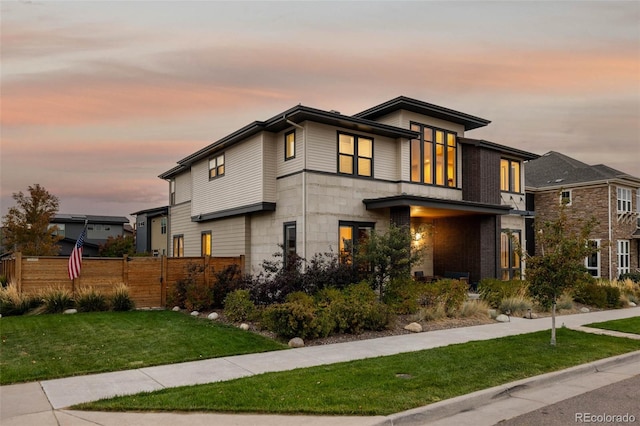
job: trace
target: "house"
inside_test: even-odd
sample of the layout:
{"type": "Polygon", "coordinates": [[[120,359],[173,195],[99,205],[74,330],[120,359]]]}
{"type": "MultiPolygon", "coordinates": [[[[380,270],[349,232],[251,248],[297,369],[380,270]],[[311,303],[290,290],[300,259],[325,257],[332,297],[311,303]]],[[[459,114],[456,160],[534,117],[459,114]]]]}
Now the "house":
{"type": "Polygon", "coordinates": [[[136,230],[136,253],[150,253],[155,256],[167,255],[168,239],[167,235],[168,217],[169,206],[163,206],[139,211],[131,214],[136,217],[135,232],[136,230]]]}
{"type": "Polygon", "coordinates": [[[59,255],[64,256],[69,256],[71,252],[87,221],[87,233],[84,241],[83,252],[83,256],[99,256],[99,246],[105,243],[109,237],[123,236],[127,235],[126,227],[129,226],[129,219],[121,216],[76,215],[66,214],[56,214],[50,224],[58,227],[57,234],[63,237],[59,244],[61,248],[59,255]]]}
{"type": "Polygon", "coordinates": [[[332,249],[348,256],[355,245],[373,230],[384,232],[391,224],[410,225],[416,236],[415,245],[424,245],[425,257],[413,271],[430,277],[454,271],[469,273],[472,282],[487,277],[518,277],[522,268],[508,233],[522,235],[527,214],[522,163],[538,156],[489,141],[467,138],[465,132],[488,125],[488,120],[421,101],[401,96],[351,116],[301,105],[295,106],[265,121],[256,121],[228,135],[179,161],[177,166],[158,176],[169,182],[169,251],[174,256],[232,256],[245,255],[247,272],[258,271],[262,262],[283,246],[285,255],[294,252],[306,259],[332,249]]]}
{"type": "Polygon", "coordinates": [[[586,259],[585,265],[592,276],[610,279],[617,278],[620,274],[633,272],[639,268],[640,244],[640,178],[629,175],[604,165],[589,165],[557,152],[552,151],[526,164],[525,169],[527,192],[533,194],[536,216],[541,219],[553,218],[559,204],[564,203],[569,217],[580,218],[595,217],[598,223],[591,236],[591,244],[600,248],[599,252],[586,259]]]}

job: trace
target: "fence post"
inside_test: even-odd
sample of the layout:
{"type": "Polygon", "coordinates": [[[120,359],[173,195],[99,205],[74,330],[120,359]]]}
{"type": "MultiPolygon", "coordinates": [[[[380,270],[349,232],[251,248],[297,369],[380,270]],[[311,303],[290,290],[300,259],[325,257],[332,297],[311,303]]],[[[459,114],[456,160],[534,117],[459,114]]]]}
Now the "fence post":
{"type": "Polygon", "coordinates": [[[14,259],[15,265],[14,264],[15,269],[15,277],[17,289],[18,293],[22,293],[22,253],[20,252],[16,252],[15,255],[15,261],[14,259]]]}

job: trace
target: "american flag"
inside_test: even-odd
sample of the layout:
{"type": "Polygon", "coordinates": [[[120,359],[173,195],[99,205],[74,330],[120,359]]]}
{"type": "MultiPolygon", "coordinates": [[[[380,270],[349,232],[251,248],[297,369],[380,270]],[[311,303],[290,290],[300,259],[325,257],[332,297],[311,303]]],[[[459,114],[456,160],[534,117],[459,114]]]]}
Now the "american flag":
{"type": "Polygon", "coordinates": [[[82,257],[84,241],[86,234],[86,225],[82,232],[78,238],[69,259],[68,268],[69,277],[72,281],[79,276],[82,262],[82,257]]]}

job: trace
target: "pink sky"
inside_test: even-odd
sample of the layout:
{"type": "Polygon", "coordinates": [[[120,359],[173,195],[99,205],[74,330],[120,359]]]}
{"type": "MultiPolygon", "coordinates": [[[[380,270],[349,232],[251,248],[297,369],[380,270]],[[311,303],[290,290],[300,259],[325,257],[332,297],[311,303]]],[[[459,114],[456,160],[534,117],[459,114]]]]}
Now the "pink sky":
{"type": "Polygon", "coordinates": [[[640,2],[284,2],[100,2],[2,1],[0,32],[1,213],[14,203],[10,195],[38,182],[60,199],[60,213],[127,215],[135,211],[168,204],[168,184],[156,176],[174,166],[176,161],[255,120],[265,120],[297,104],[352,114],[400,95],[411,97],[492,120],[489,126],[466,134],[540,154],[553,149],[590,164],[602,163],[640,177],[640,2]]]}

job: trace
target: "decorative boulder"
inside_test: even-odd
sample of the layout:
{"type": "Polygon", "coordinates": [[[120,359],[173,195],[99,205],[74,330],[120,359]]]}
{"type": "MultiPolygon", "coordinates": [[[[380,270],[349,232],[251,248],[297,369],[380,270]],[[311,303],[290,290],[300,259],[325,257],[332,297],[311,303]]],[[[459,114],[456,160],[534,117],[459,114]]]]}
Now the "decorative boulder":
{"type": "Polygon", "coordinates": [[[195,317],[199,316],[199,312],[197,311],[192,311],[190,315],[195,317]]]}
{"type": "Polygon", "coordinates": [[[501,322],[510,322],[510,318],[507,315],[501,314],[496,317],[496,321],[501,322]]]}
{"type": "Polygon", "coordinates": [[[63,314],[76,314],[78,311],[75,309],[68,309],[64,311],[63,314]]]}
{"type": "Polygon", "coordinates": [[[296,338],[292,338],[288,343],[288,346],[292,348],[300,348],[305,346],[303,339],[298,337],[294,337],[296,338]]]}
{"type": "Polygon", "coordinates": [[[178,306],[174,306],[172,309],[172,311],[176,312],[180,311],[180,307],[178,306]]]}
{"type": "Polygon", "coordinates": [[[245,323],[241,323],[243,324],[240,324],[239,328],[246,331],[249,330],[249,325],[245,323]]]}
{"type": "Polygon", "coordinates": [[[404,327],[405,330],[416,333],[422,332],[423,330],[422,326],[418,323],[416,322],[412,322],[404,327]]]}
{"type": "Polygon", "coordinates": [[[629,303],[630,308],[631,307],[636,307],[637,305],[637,304],[631,301],[629,303]]]}
{"type": "Polygon", "coordinates": [[[209,314],[207,318],[211,320],[215,320],[219,318],[219,314],[215,312],[213,312],[209,314]]]}
{"type": "Polygon", "coordinates": [[[590,309],[586,307],[582,307],[580,310],[581,313],[589,313],[590,311],[590,309]]]}

